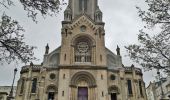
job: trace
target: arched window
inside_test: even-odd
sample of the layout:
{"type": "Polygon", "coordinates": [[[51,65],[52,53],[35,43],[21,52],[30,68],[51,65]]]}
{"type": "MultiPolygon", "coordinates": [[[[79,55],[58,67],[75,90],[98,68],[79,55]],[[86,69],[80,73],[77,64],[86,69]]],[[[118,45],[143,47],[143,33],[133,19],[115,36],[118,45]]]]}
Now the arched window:
{"type": "Polygon", "coordinates": [[[64,91],[62,91],[62,96],[64,96],[64,91]]]}
{"type": "Polygon", "coordinates": [[[65,79],[65,74],[63,74],[63,79],[65,79]]]}
{"type": "Polygon", "coordinates": [[[100,55],[100,60],[102,63],[102,55],[100,55]]]}
{"type": "Polygon", "coordinates": [[[87,0],[79,0],[79,10],[82,11],[87,11],[87,0]]]}
{"type": "Polygon", "coordinates": [[[102,90],[102,97],[104,97],[104,92],[102,90]]]}
{"type": "Polygon", "coordinates": [[[103,80],[103,75],[101,75],[101,79],[103,80]]]}
{"type": "Polygon", "coordinates": [[[91,62],[91,52],[92,54],[91,49],[91,43],[89,39],[85,37],[81,37],[77,39],[75,45],[75,50],[74,48],[75,52],[75,62],[91,62]]]}
{"type": "Polygon", "coordinates": [[[32,82],[32,86],[31,93],[36,93],[37,82],[37,78],[34,78],[32,82]]]}
{"type": "Polygon", "coordinates": [[[66,53],[64,56],[64,60],[66,61],[66,53]]]}
{"type": "Polygon", "coordinates": [[[132,84],[131,80],[127,80],[128,90],[128,94],[131,95],[133,94],[132,89],[132,84]]]}

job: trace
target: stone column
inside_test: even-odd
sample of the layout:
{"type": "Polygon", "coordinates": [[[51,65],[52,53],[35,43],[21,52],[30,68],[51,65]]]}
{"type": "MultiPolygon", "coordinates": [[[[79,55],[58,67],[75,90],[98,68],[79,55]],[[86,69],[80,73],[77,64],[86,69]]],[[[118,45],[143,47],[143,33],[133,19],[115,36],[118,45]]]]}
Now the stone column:
{"type": "Polygon", "coordinates": [[[88,88],[89,93],[88,94],[88,99],[91,100],[92,100],[92,88],[88,88]]]}
{"type": "Polygon", "coordinates": [[[70,100],[76,100],[76,89],[78,88],[72,87],[71,88],[71,93],[70,100]]]}
{"type": "Polygon", "coordinates": [[[71,93],[70,100],[74,100],[74,89],[75,88],[71,87],[71,93]]]}

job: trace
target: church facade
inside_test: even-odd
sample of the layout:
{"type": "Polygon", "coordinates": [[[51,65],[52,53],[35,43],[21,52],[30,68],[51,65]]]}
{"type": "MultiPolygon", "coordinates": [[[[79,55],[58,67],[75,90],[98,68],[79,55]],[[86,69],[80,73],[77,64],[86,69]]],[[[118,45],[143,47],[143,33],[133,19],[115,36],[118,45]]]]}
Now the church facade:
{"type": "Polygon", "coordinates": [[[141,69],[137,68],[133,65],[130,67],[125,67],[122,63],[120,52],[120,48],[118,46],[116,50],[117,53],[115,54],[108,49],[105,45],[105,33],[104,26],[105,24],[102,20],[102,13],[98,5],[98,0],[69,0],[68,6],[64,12],[64,21],[62,21],[61,37],[62,39],[61,46],[50,52],[47,44],[46,48],[43,63],[39,65],[35,65],[32,63],[29,65],[22,67],[20,74],[20,78],[18,81],[16,95],[16,100],[147,100],[146,98],[145,85],[143,79],[143,75],[141,69]]]}

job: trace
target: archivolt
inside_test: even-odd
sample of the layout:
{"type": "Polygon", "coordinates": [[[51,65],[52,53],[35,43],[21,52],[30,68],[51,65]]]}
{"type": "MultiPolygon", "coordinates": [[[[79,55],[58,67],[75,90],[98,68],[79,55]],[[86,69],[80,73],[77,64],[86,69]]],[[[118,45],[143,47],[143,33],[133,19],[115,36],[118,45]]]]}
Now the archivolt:
{"type": "Polygon", "coordinates": [[[48,94],[49,91],[58,92],[58,88],[53,84],[50,84],[50,85],[46,87],[46,91],[48,94]]]}
{"type": "Polygon", "coordinates": [[[88,84],[89,87],[96,87],[96,81],[92,74],[88,72],[82,71],[80,72],[78,72],[74,75],[73,76],[71,79],[70,86],[77,87],[78,82],[82,80],[85,80],[88,84]]]}
{"type": "Polygon", "coordinates": [[[108,92],[111,93],[118,93],[119,95],[120,91],[119,88],[117,86],[113,85],[109,87],[108,92]]]}
{"type": "Polygon", "coordinates": [[[88,42],[90,44],[92,45],[90,46],[95,46],[95,44],[96,44],[94,39],[92,39],[94,38],[87,34],[79,34],[74,37],[73,38],[71,42],[72,45],[74,45],[80,40],[84,40],[88,42]]]}

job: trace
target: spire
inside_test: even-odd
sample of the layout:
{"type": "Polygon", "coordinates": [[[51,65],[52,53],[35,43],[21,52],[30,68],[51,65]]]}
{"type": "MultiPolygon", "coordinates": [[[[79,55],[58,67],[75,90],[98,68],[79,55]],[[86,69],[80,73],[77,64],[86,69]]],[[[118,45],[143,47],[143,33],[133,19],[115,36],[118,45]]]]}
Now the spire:
{"type": "Polygon", "coordinates": [[[131,67],[134,68],[134,64],[132,64],[131,67]]]}
{"type": "Polygon", "coordinates": [[[33,66],[34,65],[33,62],[30,62],[30,66],[33,66]]]}
{"type": "Polygon", "coordinates": [[[69,5],[68,5],[65,11],[64,12],[64,20],[67,21],[71,21],[72,19],[72,11],[69,5]]]}
{"type": "Polygon", "coordinates": [[[95,12],[98,13],[102,13],[100,9],[99,10],[99,6],[98,5],[95,12]]]}
{"type": "MultiPolygon", "coordinates": [[[[98,2],[98,0],[69,0],[69,1],[68,5],[72,12],[71,11],[72,16],[72,20],[73,19],[85,14],[86,15],[92,19],[93,20],[95,20],[94,16],[95,18],[95,12],[97,8],[98,2]]],[[[67,21],[66,19],[65,21],[67,21]]]]}
{"type": "Polygon", "coordinates": [[[95,21],[98,22],[102,22],[102,13],[100,9],[99,10],[99,6],[97,6],[95,13],[95,21]]]}
{"type": "Polygon", "coordinates": [[[48,44],[46,45],[45,54],[48,54],[49,52],[49,48],[48,44]]]}
{"type": "Polygon", "coordinates": [[[120,55],[120,49],[118,45],[117,46],[116,52],[117,50],[117,55],[120,55]]]}

